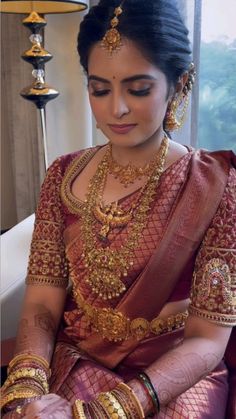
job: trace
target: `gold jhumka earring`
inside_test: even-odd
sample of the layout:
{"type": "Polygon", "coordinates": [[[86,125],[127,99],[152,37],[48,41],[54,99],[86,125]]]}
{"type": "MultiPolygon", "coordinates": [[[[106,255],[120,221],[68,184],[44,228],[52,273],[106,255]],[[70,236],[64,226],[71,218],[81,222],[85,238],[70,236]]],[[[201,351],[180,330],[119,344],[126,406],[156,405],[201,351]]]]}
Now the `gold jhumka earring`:
{"type": "Polygon", "coordinates": [[[183,88],[182,92],[176,97],[172,100],[168,107],[164,123],[166,131],[172,131],[177,130],[181,128],[184,122],[189,101],[189,96],[192,89],[196,74],[194,63],[191,63],[188,74],[188,79],[183,88]]]}
{"type": "Polygon", "coordinates": [[[121,15],[123,11],[122,7],[123,1],[120,6],[115,8],[114,13],[115,16],[111,19],[110,24],[111,24],[111,28],[107,30],[102,40],[102,41],[101,45],[111,54],[115,51],[120,49],[121,45],[122,45],[121,40],[121,36],[118,30],[117,29],[119,22],[118,16],[120,16],[121,15]]]}

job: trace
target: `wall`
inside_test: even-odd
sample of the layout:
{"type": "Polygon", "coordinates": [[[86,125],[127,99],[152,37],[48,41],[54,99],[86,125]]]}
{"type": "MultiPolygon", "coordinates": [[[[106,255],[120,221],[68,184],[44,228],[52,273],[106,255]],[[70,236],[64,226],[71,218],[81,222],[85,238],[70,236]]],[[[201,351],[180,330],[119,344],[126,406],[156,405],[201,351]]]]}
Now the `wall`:
{"type": "Polygon", "coordinates": [[[48,83],[60,91],[60,96],[54,101],[47,105],[47,124],[48,150],[49,162],[52,162],[57,156],[78,150],[92,145],[92,118],[87,95],[86,79],[80,67],[78,55],[76,50],[77,34],[79,30],[79,25],[84,13],[78,13],[59,15],[51,15],[47,17],[47,26],[45,32],[45,44],[47,49],[53,54],[54,58],[46,66],[46,79],[48,83]]]}

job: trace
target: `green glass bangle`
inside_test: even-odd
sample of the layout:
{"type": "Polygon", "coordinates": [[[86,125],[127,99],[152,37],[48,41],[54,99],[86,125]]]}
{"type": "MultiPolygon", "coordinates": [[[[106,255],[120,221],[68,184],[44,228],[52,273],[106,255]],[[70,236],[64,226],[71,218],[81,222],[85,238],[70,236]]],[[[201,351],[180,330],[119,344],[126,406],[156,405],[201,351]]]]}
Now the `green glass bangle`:
{"type": "Polygon", "coordinates": [[[153,404],[155,408],[158,413],[160,412],[160,402],[158,396],[152,383],[150,379],[146,373],[144,372],[143,372],[138,375],[138,376],[141,381],[142,381],[148,392],[152,400],[153,404]]]}

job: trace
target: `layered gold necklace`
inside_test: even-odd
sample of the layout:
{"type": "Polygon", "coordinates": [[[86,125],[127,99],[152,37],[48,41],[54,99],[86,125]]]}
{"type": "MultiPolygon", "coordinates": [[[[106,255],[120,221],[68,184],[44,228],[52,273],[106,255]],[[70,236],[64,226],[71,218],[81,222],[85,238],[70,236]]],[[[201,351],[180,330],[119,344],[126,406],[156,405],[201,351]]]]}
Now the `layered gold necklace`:
{"type": "MultiPolygon", "coordinates": [[[[110,149],[106,152],[89,184],[87,196],[87,205],[83,212],[82,219],[83,252],[82,256],[87,273],[86,281],[91,288],[92,292],[96,294],[104,300],[115,298],[120,296],[127,288],[120,278],[127,276],[128,270],[133,264],[132,259],[132,255],[143,230],[147,223],[147,214],[154,199],[161,174],[162,174],[168,149],[168,138],[165,134],[159,150],[155,158],[155,163],[147,181],[143,188],[139,199],[132,216],[132,221],[129,226],[128,237],[126,241],[120,249],[115,250],[103,245],[99,246],[97,239],[95,226],[97,217],[93,216],[99,213],[105,230],[112,227],[112,223],[107,221],[106,214],[103,210],[102,197],[108,173],[109,173],[110,149]]],[[[127,217],[123,214],[119,214],[121,223],[127,223],[127,217]]],[[[113,214],[108,210],[109,219],[112,220],[113,214]]],[[[115,213],[118,207],[114,207],[115,213]]],[[[106,237],[106,230],[104,234],[106,237]]]]}

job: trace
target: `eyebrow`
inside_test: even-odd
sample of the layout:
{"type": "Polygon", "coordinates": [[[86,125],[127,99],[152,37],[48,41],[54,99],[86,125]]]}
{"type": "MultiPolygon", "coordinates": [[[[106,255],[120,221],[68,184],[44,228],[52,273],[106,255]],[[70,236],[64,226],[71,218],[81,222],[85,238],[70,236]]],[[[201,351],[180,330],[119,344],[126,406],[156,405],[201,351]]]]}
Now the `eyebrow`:
{"type": "MultiPolygon", "coordinates": [[[[131,82],[143,79],[150,80],[158,80],[153,76],[145,74],[138,74],[133,76],[125,78],[122,81],[121,79],[121,83],[124,83],[131,82]]],[[[110,84],[110,81],[101,77],[95,75],[91,75],[88,77],[88,81],[93,81],[91,80],[98,81],[104,83],[110,84]]]]}

